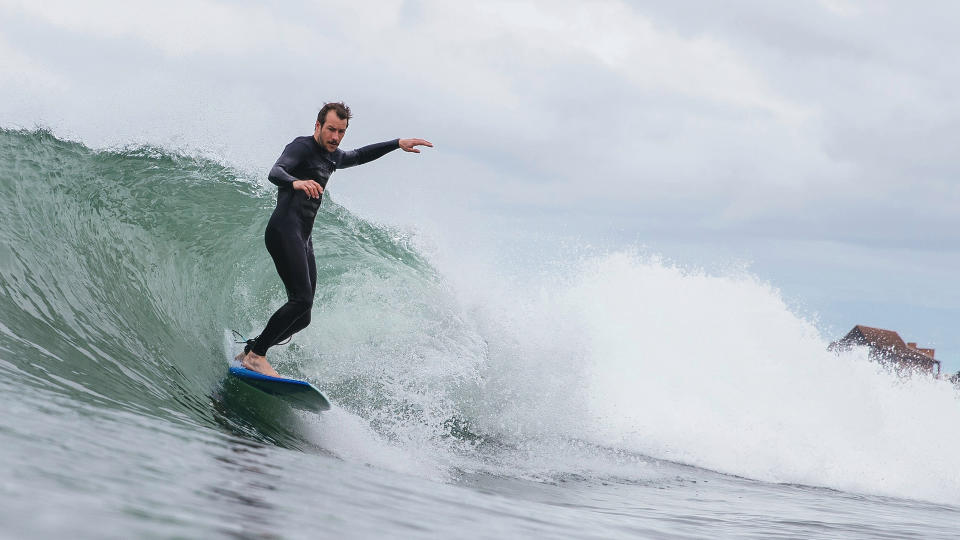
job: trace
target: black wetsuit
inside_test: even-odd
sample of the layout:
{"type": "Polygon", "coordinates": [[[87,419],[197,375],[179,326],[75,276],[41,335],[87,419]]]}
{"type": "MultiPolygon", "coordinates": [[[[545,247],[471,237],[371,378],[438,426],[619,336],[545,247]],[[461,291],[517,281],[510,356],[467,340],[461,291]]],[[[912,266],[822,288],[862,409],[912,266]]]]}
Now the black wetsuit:
{"type": "Polygon", "coordinates": [[[268,223],[265,233],[265,243],[287,292],[288,301],[272,315],[263,331],[249,346],[254,353],[263,356],[270,347],[285,340],[308,325],[316,286],[316,266],[311,235],[314,221],[322,198],[310,199],[305,192],[293,189],[293,181],[311,179],[325,187],[331,174],[337,169],[363,164],[378,158],[400,147],[398,139],[371,145],[350,151],[336,150],[330,153],[311,136],[295,138],[285,149],[269,173],[268,179],[278,186],[277,205],[268,223]]]}

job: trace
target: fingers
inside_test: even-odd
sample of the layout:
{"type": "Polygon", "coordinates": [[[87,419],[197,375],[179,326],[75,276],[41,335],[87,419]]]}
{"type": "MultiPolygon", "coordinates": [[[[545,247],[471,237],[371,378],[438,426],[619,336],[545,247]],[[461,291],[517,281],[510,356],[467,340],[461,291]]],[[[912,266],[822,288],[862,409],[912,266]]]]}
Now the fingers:
{"type": "Polygon", "coordinates": [[[407,152],[419,153],[421,152],[414,147],[418,146],[422,146],[433,147],[432,143],[426,140],[417,138],[410,139],[404,139],[400,140],[400,148],[407,152]]]}
{"type": "Polygon", "coordinates": [[[310,198],[319,198],[325,188],[314,180],[303,180],[297,185],[295,185],[295,189],[300,189],[310,198]]]}

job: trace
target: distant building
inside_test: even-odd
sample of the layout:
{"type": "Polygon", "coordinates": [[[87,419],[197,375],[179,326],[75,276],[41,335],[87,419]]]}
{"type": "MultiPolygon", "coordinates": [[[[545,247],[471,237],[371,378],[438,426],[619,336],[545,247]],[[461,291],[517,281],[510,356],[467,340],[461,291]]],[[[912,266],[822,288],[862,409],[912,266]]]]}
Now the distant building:
{"type": "Polygon", "coordinates": [[[846,336],[830,344],[829,350],[841,351],[848,350],[855,346],[864,346],[869,348],[869,354],[870,358],[881,363],[891,365],[898,369],[917,369],[928,372],[935,376],[940,376],[940,362],[934,358],[935,350],[927,348],[918,348],[915,342],[906,343],[895,331],[856,325],[846,336]]]}

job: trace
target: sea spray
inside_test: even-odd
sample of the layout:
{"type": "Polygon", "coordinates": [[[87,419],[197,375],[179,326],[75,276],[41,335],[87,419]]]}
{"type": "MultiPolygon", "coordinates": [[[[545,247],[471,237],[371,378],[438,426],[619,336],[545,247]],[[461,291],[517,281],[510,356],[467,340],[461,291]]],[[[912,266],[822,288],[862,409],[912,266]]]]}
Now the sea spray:
{"type": "Polygon", "coordinates": [[[837,355],[830,352],[814,325],[791,312],[775,289],[750,274],[711,275],[626,251],[590,257],[562,269],[551,283],[548,279],[532,295],[519,291],[490,295],[492,304],[476,311],[488,314],[487,338],[504,345],[492,349],[485,380],[505,386],[486,390],[495,401],[478,416],[478,426],[523,445],[524,438],[553,439],[556,446],[581,441],[758,479],[941,501],[960,501],[960,471],[952,461],[960,450],[960,405],[955,387],[921,374],[904,381],[868,360],[863,350],[837,355]]]}

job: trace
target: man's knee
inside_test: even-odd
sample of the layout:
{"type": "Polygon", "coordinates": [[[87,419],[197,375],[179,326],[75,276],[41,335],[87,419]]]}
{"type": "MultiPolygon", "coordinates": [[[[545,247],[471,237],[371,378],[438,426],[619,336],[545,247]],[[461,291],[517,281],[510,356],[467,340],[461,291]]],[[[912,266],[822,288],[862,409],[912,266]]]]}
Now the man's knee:
{"type": "Polygon", "coordinates": [[[308,315],[312,309],[313,301],[313,297],[294,297],[290,299],[290,303],[296,308],[298,312],[308,315]]]}
{"type": "Polygon", "coordinates": [[[311,319],[312,299],[306,299],[290,300],[296,309],[296,318],[293,324],[296,329],[295,331],[299,331],[309,325],[311,319]]]}

